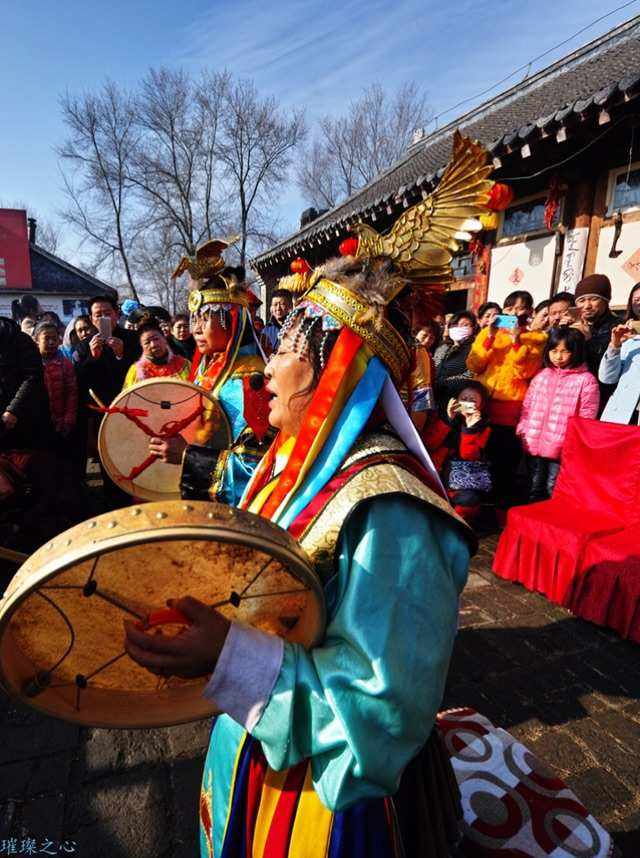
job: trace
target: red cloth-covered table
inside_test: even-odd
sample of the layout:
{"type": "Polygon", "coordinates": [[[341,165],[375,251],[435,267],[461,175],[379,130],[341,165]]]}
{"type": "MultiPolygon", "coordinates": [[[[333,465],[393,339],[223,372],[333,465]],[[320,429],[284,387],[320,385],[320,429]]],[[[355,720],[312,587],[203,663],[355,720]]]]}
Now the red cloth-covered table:
{"type": "Polygon", "coordinates": [[[576,615],[599,625],[614,629],[620,636],[640,643],[640,524],[609,536],[590,541],[583,555],[583,566],[566,595],[564,605],[576,615]]]}
{"type": "Polygon", "coordinates": [[[529,589],[543,593],[554,602],[565,604],[573,591],[574,581],[585,567],[585,553],[593,540],[602,540],[640,522],[640,428],[577,418],[571,418],[564,447],[562,465],[553,496],[550,500],[510,509],[507,518],[507,525],[500,539],[494,560],[493,571],[500,577],[521,583],[529,589]]]}

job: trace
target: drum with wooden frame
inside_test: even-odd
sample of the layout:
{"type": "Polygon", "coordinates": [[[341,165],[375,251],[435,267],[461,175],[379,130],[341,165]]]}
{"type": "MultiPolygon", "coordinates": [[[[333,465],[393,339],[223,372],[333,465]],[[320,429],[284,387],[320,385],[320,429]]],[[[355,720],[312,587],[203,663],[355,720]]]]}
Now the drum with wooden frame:
{"type": "Polygon", "coordinates": [[[15,574],[0,604],[0,682],[11,695],[48,714],[85,725],[112,727],[153,727],[187,722],[215,714],[216,708],[201,694],[209,677],[185,680],[175,677],[159,679],[132,660],[124,650],[124,618],[135,618],[146,628],[161,624],[156,633],[173,634],[183,632],[185,619],[166,609],[167,599],[190,595],[220,610],[224,615],[308,648],[318,643],[324,634],[325,612],[322,587],[305,552],[286,531],[258,516],[225,505],[202,502],[171,501],[136,505],[93,518],[68,530],[35,552],[15,574]]]}
{"type": "Polygon", "coordinates": [[[103,465],[110,478],[127,493],[137,498],[154,501],[180,498],[180,465],[166,463],[148,453],[150,437],[170,438],[180,434],[187,444],[195,443],[210,446],[216,449],[227,449],[231,443],[231,432],[228,420],[220,404],[209,391],[178,378],[172,377],[146,380],[121,392],[107,409],[101,424],[98,439],[98,451],[103,465]]]}

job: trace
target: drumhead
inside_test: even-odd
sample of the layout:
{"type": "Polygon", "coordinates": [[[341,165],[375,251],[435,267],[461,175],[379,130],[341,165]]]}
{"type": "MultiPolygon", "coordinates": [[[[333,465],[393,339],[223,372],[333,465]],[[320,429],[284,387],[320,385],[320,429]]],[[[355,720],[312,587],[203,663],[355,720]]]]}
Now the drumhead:
{"type": "Polygon", "coordinates": [[[149,613],[165,607],[167,599],[190,595],[218,608],[225,616],[310,648],[322,639],[325,622],[323,590],[307,555],[287,532],[260,517],[218,503],[170,501],[130,507],[96,517],[70,529],[34,553],[15,575],[0,603],[0,681],[10,694],[50,715],[86,725],[110,727],[150,727],[181,723],[215,714],[216,708],[201,695],[208,676],[190,680],[160,679],[137,664],[125,653],[123,621],[127,618],[144,619],[149,613]]]}
{"type": "Polygon", "coordinates": [[[219,402],[207,390],[177,378],[163,378],[144,381],[120,393],[110,405],[129,413],[110,413],[105,415],[101,423],[98,438],[98,451],[103,465],[110,478],[125,491],[134,497],[154,501],[180,498],[180,465],[169,464],[156,459],[138,473],[149,457],[149,438],[154,435],[160,436],[177,430],[188,444],[202,444],[221,450],[230,447],[232,437],[229,422],[219,402]]]}

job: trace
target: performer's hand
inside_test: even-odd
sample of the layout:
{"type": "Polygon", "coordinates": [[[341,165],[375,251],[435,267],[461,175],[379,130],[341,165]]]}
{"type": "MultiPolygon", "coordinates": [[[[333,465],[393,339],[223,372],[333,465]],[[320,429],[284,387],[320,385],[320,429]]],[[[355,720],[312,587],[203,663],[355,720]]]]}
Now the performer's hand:
{"type": "Polygon", "coordinates": [[[180,635],[171,636],[160,634],[150,634],[140,629],[132,621],[125,621],[125,648],[133,660],[153,673],[162,677],[176,676],[184,678],[191,678],[209,675],[213,672],[225,642],[230,623],[221,613],[194,598],[188,596],[177,600],[170,600],[169,604],[183,613],[192,623],[180,635]]]}
{"type": "Polygon", "coordinates": [[[115,354],[117,358],[122,358],[124,353],[124,345],[122,340],[116,337],[109,337],[106,341],[109,346],[115,354]]]}
{"type": "Polygon", "coordinates": [[[5,411],[2,415],[1,419],[3,423],[7,430],[11,430],[15,427],[18,421],[17,417],[9,411],[5,411]]]}
{"type": "Polygon", "coordinates": [[[100,335],[101,334],[97,334],[92,337],[89,343],[89,347],[90,351],[92,357],[97,359],[101,357],[104,341],[100,335]]]}
{"type": "Polygon", "coordinates": [[[169,464],[179,465],[182,461],[182,457],[187,444],[186,440],[179,435],[168,439],[164,439],[156,437],[151,438],[149,444],[149,453],[155,455],[163,461],[169,464]]]}

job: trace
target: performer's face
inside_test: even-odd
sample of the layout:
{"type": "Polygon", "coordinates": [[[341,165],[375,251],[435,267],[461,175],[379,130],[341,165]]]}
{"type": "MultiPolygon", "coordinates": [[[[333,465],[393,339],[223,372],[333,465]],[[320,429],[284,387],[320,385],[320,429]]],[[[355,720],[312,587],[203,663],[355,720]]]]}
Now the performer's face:
{"type": "Polygon", "coordinates": [[[211,312],[207,314],[194,316],[191,323],[192,333],[199,351],[202,355],[208,355],[222,352],[226,349],[229,338],[231,334],[231,328],[228,322],[226,328],[222,326],[219,312],[211,312]]]}
{"type": "Polygon", "coordinates": [[[270,410],[269,421],[271,425],[290,435],[298,435],[305,413],[313,395],[314,372],[306,349],[301,352],[295,349],[295,327],[283,337],[277,350],[270,358],[265,369],[265,375],[268,381],[266,388],[272,395],[269,405],[270,410]]]}

